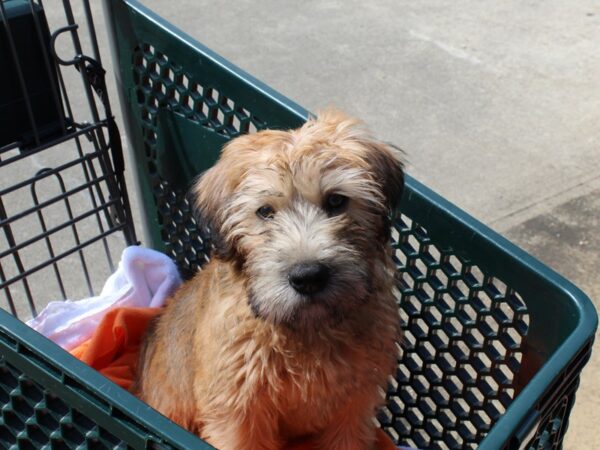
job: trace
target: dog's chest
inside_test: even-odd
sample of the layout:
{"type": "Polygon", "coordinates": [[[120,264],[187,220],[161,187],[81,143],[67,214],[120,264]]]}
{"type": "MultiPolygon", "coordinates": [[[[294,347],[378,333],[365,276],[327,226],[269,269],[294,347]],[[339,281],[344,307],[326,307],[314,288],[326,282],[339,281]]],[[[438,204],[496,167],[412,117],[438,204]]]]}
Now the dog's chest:
{"type": "Polygon", "coordinates": [[[271,372],[270,379],[266,380],[270,388],[268,395],[274,403],[279,416],[279,427],[282,434],[289,438],[293,438],[317,433],[330,424],[356,393],[367,385],[372,385],[374,380],[369,380],[364,371],[365,364],[360,351],[354,351],[348,347],[336,348],[335,353],[315,351],[311,354],[293,355],[278,355],[276,365],[277,369],[275,373],[271,372]]]}

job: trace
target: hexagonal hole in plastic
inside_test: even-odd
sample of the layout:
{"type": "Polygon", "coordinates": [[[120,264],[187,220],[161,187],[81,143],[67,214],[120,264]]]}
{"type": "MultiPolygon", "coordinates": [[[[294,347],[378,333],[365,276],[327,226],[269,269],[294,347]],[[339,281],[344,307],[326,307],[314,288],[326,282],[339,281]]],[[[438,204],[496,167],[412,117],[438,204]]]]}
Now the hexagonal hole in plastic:
{"type": "Polygon", "coordinates": [[[475,265],[470,266],[466,267],[465,275],[465,279],[470,288],[480,288],[484,285],[485,276],[479,267],[475,265]]]}
{"type": "Polygon", "coordinates": [[[177,83],[186,90],[190,90],[191,81],[188,75],[184,73],[179,76],[177,80],[177,83]]]}
{"type": "Polygon", "coordinates": [[[448,287],[449,283],[449,278],[446,274],[442,269],[436,269],[432,274],[430,278],[432,281],[436,289],[444,288],[448,287]]]}
{"type": "Polygon", "coordinates": [[[6,442],[4,443],[13,442],[16,440],[16,434],[18,434],[18,430],[14,430],[10,427],[3,423],[4,424],[0,424],[0,442],[6,442]]]}
{"type": "Polygon", "coordinates": [[[435,439],[439,439],[442,437],[444,429],[440,422],[437,418],[431,418],[425,421],[425,429],[431,438],[435,439]]]}
{"type": "Polygon", "coordinates": [[[260,130],[265,128],[266,126],[267,125],[257,120],[255,116],[252,116],[251,120],[249,124],[248,131],[250,133],[255,133],[260,130]]]}
{"type": "Polygon", "coordinates": [[[25,424],[24,423],[14,410],[5,408],[3,408],[1,414],[2,418],[2,422],[10,429],[14,432],[16,432],[24,429],[25,424]]]}
{"type": "Polygon", "coordinates": [[[457,339],[453,339],[450,346],[450,351],[457,361],[463,362],[469,360],[471,357],[471,350],[467,344],[463,340],[457,339]]]}
{"type": "Polygon", "coordinates": [[[402,242],[400,247],[403,252],[408,256],[412,256],[416,257],[420,252],[420,248],[421,244],[417,238],[413,234],[409,234],[402,239],[402,242]]]}
{"type": "Polygon", "coordinates": [[[404,292],[408,291],[413,292],[417,286],[417,281],[406,271],[399,271],[397,274],[397,279],[400,289],[404,292]]]}
{"type": "Polygon", "coordinates": [[[419,281],[424,279],[427,275],[428,270],[426,265],[424,261],[420,258],[415,258],[417,259],[412,260],[412,264],[409,265],[409,270],[414,278],[419,281]]]}
{"type": "Polygon", "coordinates": [[[492,292],[497,295],[504,296],[507,294],[507,285],[501,280],[495,277],[491,277],[489,281],[489,285],[494,288],[492,292]]]}
{"type": "Polygon", "coordinates": [[[423,317],[427,323],[431,327],[436,327],[440,326],[443,318],[442,314],[436,305],[429,305],[424,307],[423,317]]]}
{"type": "Polygon", "coordinates": [[[465,398],[466,400],[472,408],[478,408],[482,407],[486,398],[481,391],[481,390],[476,387],[470,387],[466,389],[465,398]]]}
{"type": "Polygon", "coordinates": [[[475,441],[477,434],[477,430],[475,426],[470,422],[466,421],[464,421],[460,423],[458,427],[458,431],[463,438],[463,439],[471,441],[475,441]]]}
{"type": "Polygon", "coordinates": [[[415,406],[407,408],[404,418],[405,417],[412,426],[413,427],[417,427],[422,425],[425,417],[422,412],[415,406]]]}
{"type": "Polygon", "coordinates": [[[484,337],[480,330],[476,328],[472,327],[468,328],[464,336],[464,340],[471,349],[475,350],[483,348],[485,341],[484,337]]]}
{"type": "Polygon", "coordinates": [[[416,318],[412,318],[410,326],[412,331],[417,339],[421,339],[422,340],[427,338],[429,334],[429,327],[425,321],[420,317],[416,318]]]}
{"type": "Polygon", "coordinates": [[[220,109],[222,109],[224,113],[232,112],[233,114],[234,108],[234,102],[230,99],[223,95],[222,94],[219,101],[220,105],[220,109]]]}
{"type": "Polygon", "coordinates": [[[387,402],[387,407],[389,408],[390,412],[396,416],[400,416],[400,415],[404,414],[405,407],[404,403],[400,400],[398,396],[391,396],[387,402]]]}
{"type": "Polygon", "coordinates": [[[463,449],[464,441],[462,437],[460,435],[456,430],[449,430],[446,434],[446,441],[450,447],[450,448],[455,449],[463,449]]]}
{"type": "Polygon", "coordinates": [[[432,400],[439,406],[445,406],[449,405],[451,398],[450,394],[447,389],[443,386],[436,386],[432,388],[431,396],[432,400]]]}
{"type": "Polygon", "coordinates": [[[423,395],[429,392],[429,390],[431,386],[429,382],[425,376],[420,374],[414,377],[412,385],[418,394],[423,395]]]}
{"type": "Polygon", "coordinates": [[[423,367],[423,362],[419,355],[413,352],[409,353],[411,354],[408,354],[404,361],[404,363],[410,371],[414,373],[415,372],[420,371],[423,367]]]}
{"type": "Polygon", "coordinates": [[[164,66],[165,65],[168,63],[168,56],[163,53],[159,51],[155,51],[155,52],[154,56],[157,61],[160,64],[164,66]]]}
{"type": "MultiPolygon", "coordinates": [[[[485,404],[484,408],[489,417],[491,417],[494,421],[502,415],[506,410],[506,408],[502,402],[499,398],[488,399],[485,404]]],[[[507,404],[510,404],[511,400],[512,400],[513,396],[508,396],[507,400],[507,404]]]]}
{"type": "Polygon", "coordinates": [[[514,310],[508,306],[505,302],[495,302],[491,310],[493,316],[500,324],[505,325],[511,324],[515,316],[514,310]]]}
{"type": "Polygon", "coordinates": [[[174,82],[175,80],[175,76],[174,72],[170,66],[167,66],[162,69],[162,77],[166,80],[170,82],[174,82]]]}
{"type": "Polygon", "coordinates": [[[432,329],[429,338],[433,346],[438,350],[444,350],[448,348],[450,341],[450,339],[446,333],[443,329],[432,329]]]}
{"type": "Polygon", "coordinates": [[[497,395],[499,387],[498,382],[490,375],[481,378],[480,384],[482,392],[485,396],[490,397],[497,395]]]}
{"type": "Polygon", "coordinates": [[[150,56],[148,57],[153,57],[154,55],[155,49],[153,45],[147,43],[143,43],[142,46],[142,50],[144,53],[144,54],[150,56]]]}
{"type": "Polygon", "coordinates": [[[493,423],[490,417],[481,409],[476,411],[472,415],[472,422],[477,429],[481,431],[488,431],[491,427],[493,423]]]}
{"type": "Polygon", "coordinates": [[[446,378],[445,386],[452,397],[456,397],[463,394],[464,385],[465,386],[462,380],[458,376],[453,374],[446,378]]]}
{"type": "Polygon", "coordinates": [[[404,364],[399,364],[397,367],[395,377],[398,382],[403,385],[408,384],[412,376],[412,374],[408,367],[404,364]]]}
{"type": "Polygon", "coordinates": [[[450,337],[450,338],[462,336],[464,327],[462,323],[458,319],[458,318],[454,316],[444,318],[442,326],[444,330],[450,337]]]}
{"type": "Polygon", "coordinates": [[[436,290],[432,284],[429,282],[432,280],[426,279],[425,282],[420,283],[420,286],[418,290],[418,294],[425,300],[431,300],[435,299],[436,294],[436,290]]]}
{"type": "Polygon", "coordinates": [[[465,382],[471,383],[478,379],[478,373],[472,365],[468,363],[461,363],[458,369],[458,373],[462,380],[467,381],[465,382]]]}
{"type": "Polygon", "coordinates": [[[387,407],[388,406],[382,406],[377,413],[376,418],[380,426],[384,426],[389,425],[392,423],[394,417],[392,413],[387,407]]]}
{"type": "Polygon", "coordinates": [[[421,301],[414,295],[406,295],[402,303],[402,307],[407,313],[411,317],[415,317],[420,315],[423,306],[421,301]]]}
{"type": "Polygon", "coordinates": [[[462,279],[458,279],[450,282],[450,292],[453,297],[458,300],[466,300],[469,298],[469,294],[470,290],[466,284],[462,279]]]}
{"type": "Polygon", "coordinates": [[[443,427],[447,429],[449,428],[453,428],[456,426],[457,418],[455,414],[448,408],[441,408],[438,413],[438,417],[443,427]]]}
{"type": "Polygon", "coordinates": [[[429,341],[421,341],[418,346],[417,350],[422,359],[426,362],[434,361],[437,351],[429,341]]]}
{"type": "Polygon", "coordinates": [[[406,417],[403,416],[396,419],[393,426],[395,430],[400,436],[404,437],[409,436],[412,429],[412,426],[410,422],[406,417]]]}
{"type": "Polygon", "coordinates": [[[458,257],[454,254],[445,255],[442,259],[442,263],[441,267],[448,276],[452,277],[456,277],[460,276],[463,268],[462,264],[458,257]]]}
{"type": "Polygon", "coordinates": [[[503,361],[505,358],[507,353],[507,349],[503,346],[500,340],[496,339],[488,341],[488,346],[486,351],[491,357],[495,361],[503,361]]]}
{"type": "Polygon", "coordinates": [[[244,127],[242,123],[242,120],[237,116],[239,115],[235,114],[232,119],[231,125],[234,129],[235,130],[241,133],[243,133],[247,131],[247,129],[244,129],[244,127]]]}
{"type": "Polygon", "coordinates": [[[456,363],[456,359],[449,352],[445,351],[437,354],[436,359],[437,364],[441,367],[442,371],[447,374],[455,372],[457,366],[456,363]]]}
{"type": "Polygon", "coordinates": [[[183,105],[186,109],[188,113],[193,111],[194,103],[193,99],[188,95],[184,95],[182,98],[182,103],[183,105]]]}
{"type": "Polygon", "coordinates": [[[492,374],[494,378],[499,384],[503,385],[510,386],[514,377],[512,372],[506,364],[498,364],[494,369],[492,374]]]}
{"type": "Polygon", "coordinates": [[[495,318],[491,315],[485,315],[480,322],[479,327],[482,331],[486,337],[496,337],[500,329],[499,325],[495,318]]]}
{"type": "Polygon", "coordinates": [[[205,102],[209,107],[216,106],[217,104],[217,100],[219,93],[216,89],[212,88],[205,88],[203,91],[203,97],[205,102]]]}
{"type": "Polygon", "coordinates": [[[208,105],[201,101],[195,101],[194,106],[194,111],[197,116],[202,120],[204,120],[208,119],[209,111],[208,105]]]}
{"type": "Polygon", "coordinates": [[[441,253],[436,246],[432,244],[427,245],[422,247],[422,251],[423,257],[426,263],[430,267],[438,267],[441,262],[441,253]]]}
{"type": "Polygon", "coordinates": [[[403,386],[399,393],[399,397],[405,405],[415,405],[418,399],[418,396],[416,392],[413,388],[412,386],[403,386]]]}
{"type": "Polygon", "coordinates": [[[436,383],[436,384],[441,382],[444,375],[444,373],[437,364],[433,364],[429,363],[431,364],[426,364],[423,370],[424,374],[431,383],[436,383]]]}
{"type": "Polygon", "coordinates": [[[473,356],[472,363],[475,369],[479,373],[490,373],[492,366],[492,361],[485,352],[476,352],[473,356]]]}
{"type": "Polygon", "coordinates": [[[470,407],[467,403],[463,398],[455,398],[451,403],[450,407],[452,411],[458,418],[463,419],[468,418],[470,414],[470,407]]]}

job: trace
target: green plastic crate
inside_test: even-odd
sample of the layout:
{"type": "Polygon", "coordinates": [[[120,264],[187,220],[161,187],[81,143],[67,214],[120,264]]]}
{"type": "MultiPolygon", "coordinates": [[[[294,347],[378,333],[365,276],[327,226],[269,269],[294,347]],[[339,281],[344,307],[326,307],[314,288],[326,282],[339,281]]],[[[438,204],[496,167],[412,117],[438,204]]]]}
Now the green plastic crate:
{"type": "MultiPolygon", "coordinates": [[[[397,218],[392,225],[401,296],[399,306],[405,334],[404,351],[394,380],[390,382],[387,405],[377,419],[396,442],[422,448],[541,449],[561,447],[581,370],[589,358],[598,315],[587,297],[576,287],[409,176],[397,218]]],[[[206,261],[211,242],[192,215],[184,191],[193,176],[213,164],[223,143],[240,134],[266,128],[292,128],[306,121],[307,111],[277,93],[172,26],[135,1],[105,0],[122,104],[141,194],[146,238],[144,244],[164,251],[175,259],[183,272],[191,274],[206,261]]],[[[7,314],[0,312],[0,444],[12,448],[210,448],[7,314]]]]}

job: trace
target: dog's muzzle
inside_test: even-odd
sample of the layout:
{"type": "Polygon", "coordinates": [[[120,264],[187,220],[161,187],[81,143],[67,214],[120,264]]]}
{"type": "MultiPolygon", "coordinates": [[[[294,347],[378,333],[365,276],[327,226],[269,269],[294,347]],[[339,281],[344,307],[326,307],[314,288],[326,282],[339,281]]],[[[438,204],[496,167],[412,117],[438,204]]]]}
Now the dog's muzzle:
{"type": "Polygon", "coordinates": [[[288,274],[289,283],[298,293],[306,295],[313,295],[324,289],[328,282],[330,277],[330,269],[324,264],[317,262],[303,262],[292,266],[288,274]]]}

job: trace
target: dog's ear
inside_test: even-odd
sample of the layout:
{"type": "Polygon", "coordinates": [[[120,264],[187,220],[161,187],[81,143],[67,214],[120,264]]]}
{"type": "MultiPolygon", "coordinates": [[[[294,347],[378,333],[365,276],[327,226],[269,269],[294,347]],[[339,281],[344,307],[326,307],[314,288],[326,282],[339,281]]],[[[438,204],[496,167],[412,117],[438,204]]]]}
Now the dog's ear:
{"type": "Polygon", "coordinates": [[[385,198],[387,208],[391,213],[397,207],[401,199],[404,187],[404,174],[403,151],[396,146],[378,141],[370,140],[365,144],[369,150],[368,158],[377,180],[380,184],[385,198]]]}
{"type": "Polygon", "coordinates": [[[228,259],[233,256],[234,250],[222,234],[222,227],[224,219],[224,210],[236,186],[236,175],[232,172],[235,167],[230,167],[219,160],[214,166],[203,173],[195,180],[188,194],[194,209],[195,216],[200,225],[208,227],[210,231],[210,236],[216,255],[222,259],[228,259]]]}
{"type": "Polygon", "coordinates": [[[391,220],[401,200],[404,187],[404,166],[402,160],[403,152],[398,148],[392,145],[372,140],[364,143],[369,150],[368,159],[375,177],[380,185],[385,202],[386,209],[383,214],[382,221],[382,226],[380,234],[380,239],[382,243],[388,243],[391,237],[391,220]]]}
{"type": "Polygon", "coordinates": [[[365,128],[362,122],[347,115],[343,112],[334,108],[329,108],[319,113],[318,118],[310,120],[314,125],[327,134],[328,138],[342,145],[349,142],[358,145],[362,148],[360,152],[362,157],[371,165],[371,170],[376,180],[381,186],[386,206],[389,210],[393,210],[400,201],[404,185],[403,151],[393,145],[376,140],[371,135],[365,128]],[[366,154],[363,153],[366,148],[366,154]]]}

